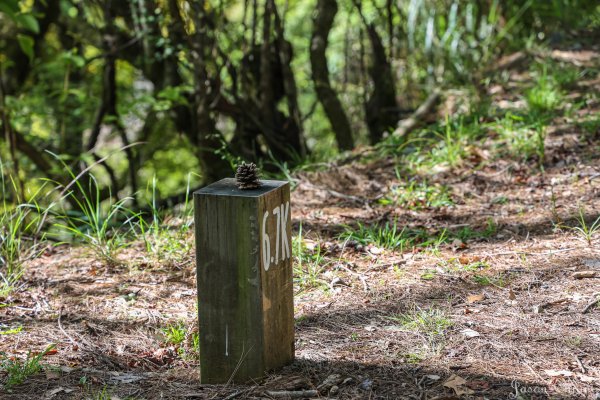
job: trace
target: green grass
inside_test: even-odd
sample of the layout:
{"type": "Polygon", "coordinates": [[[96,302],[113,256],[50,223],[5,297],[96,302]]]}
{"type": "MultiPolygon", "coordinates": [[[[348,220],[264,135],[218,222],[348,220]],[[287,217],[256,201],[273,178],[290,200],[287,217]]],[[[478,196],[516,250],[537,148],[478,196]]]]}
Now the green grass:
{"type": "Polygon", "coordinates": [[[461,273],[466,272],[468,273],[475,272],[487,269],[490,267],[489,263],[485,261],[481,261],[463,262],[459,259],[453,258],[443,262],[439,265],[446,270],[451,273],[461,273]]]}
{"type": "Polygon", "coordinates": [[[428,208],[438,208],[446,206],[450,206],[454,204],[448,187],[440,184],[428,184],[427,181],[418,182],[412,179],[410,182],[404,185],[392,187],[387,196],[379,200],[379,203],[383,205],[393,205],[414,210],[420,210],[428,208]]]}
{"type": "Polygon", "coordinates": [[[563,94],[559,86],[553,76],[548,75],[545,65],[537,80],[536,85],[526,91],[525,96],[526,101],[530,110],[535,113],[547,113],[556,109],[557,109],[563,100],[563,94]]]}
{"type": "Polygon", "coordinates": [[[324,256],[320,243],[317,243],[313,249],[309,250],[303,239],[302,225],[300,225],[298,235],[294,236],[292,240],[292,244],[294,260],[293,267],[294,283],[296,287],[303,291],[319,287],[326,287],[325,283],[320,277],[329,263],[324,256]]]}
{"type": "Polygon", "coordinates": [[[2,164],[0,159],[0,194],[2,198],[0,205],[0,298],[6,298],[15,288],[24,271],[23,266],[25,262],[34,258],[40,254],[45,235],[40,231],[44,222],[42,217],[43,213],[37,199],[41,197],[44,189],[44,184],[34,192],[28,194],[28,202],[22,204],[21,194],[14,179],[10,178],[10,186],[15,194],[17,206],[7,202],[8,194],[2,164]]]}
{"type": "Polygon", "coordinates": [[[161,330],[164,342],[175,347],[178,355],[184,360],[197,360],[199,357],[199,351],[200,347],[199,334],[195,332],[188,336],[188,327],[184,321],[169,325],[161,330]]]}
{"type": "Polygon", "coordinates": [[[416,307],[408,312],[391,316],[386,318],[395,322],[404,329],[411,331],[418,332],[427,336],[435,336],[444,335],[447,329],[453,325],[451,319],[447,316],[446,312],[438,308],[431,307],[427,308],[422,308],[416,307]]]}
{"type": "Polygon", "coordinates": [[[581,207],[579,210],[579,215],[577,219],[579,226],[570,227],[577,235],[587,242],[590,247],[592,246],[592,242],[594,238],[600,231],[600,216],[594,221],[590,225],[585,221],[584,211],[581,207]]]}
{"type": "Polygon", "coordinates": [[[144,243],[144,247],[149,257],[157,263],[163,266],[171,266],[176,265],[184,259],[191,252],[193,241],[189,236],[191,225],[193,221],[192,214],[193,210],[189,203],[190,184],[191,174],[189,173],[187,183],[186,196],[184,203],[180,209],[179,215],[168,220],[157,207],[156,189],[157,185],[155,176],[147,187],[147,191],[150,192],[150,201],[148,205],[150,212],[145,215],[139,214],[129,220],[133,232],[135,232],[136,237],[144,243]],[[169,223],[174,220],[178,223],[169,223]]]}
{"type": "Polygon", "coordinates": [[[507,277],[500,275],[492,276],[480,274],[476,274],[471,277],[471,279],[473,282],[481,286],[493,286],[503,288],[508,284],[507,277]]]}
{"type": "Polygon", "coordinates": [[[340,236],[341,239],[350,240],[354,240],[363,245],[372,245],[383,248],[402,252],[416,248],[426,249],[430,251],[438,251],[441,245],[450,243],[456,239],[459,239],[464,242],[475,239],[485,239],[495,234],[497,227],[494,221],[490,219],[483,230],[476,230],[470,227],[464,227],[458,230],[452,231],[445,229],[431,232],[425,229],[419,228],[415,229],[399,228],[397,221],[380,224],[374,224],[368,225],[359,222],[355,228],[347,226],[340,236]]]}
{"type": "Polygon", "coordinates": [[[101,390],[97,392],[93,392],[89,394],[91,400],[110,400],[113,398],[112,397],[108,390],[107,386],[103,386],[101,390]]]}
{"type": "Polygon", "coordinates": [[[33,355],[29,352],[25,360],[21,360],[15,357],[6,357],[4,354],[0,360],[0,370],[4,371],[7,375],[4,386],[9,389],[13,386],[21,384],[30,376],[42,371],[43,367],[40,363],[42,359],[45,355],[56,347],[56,345],[52,344],[39,354],[33,355]]]}
{"type": "Polygon", "coordinates": [[[404,228],[400,229],[395,220],[393,223],[387,222],[383,225],[366,225],[359,222],[356,229],[347,226],[345,232],[341,234],[341,239],[354,240],[364,245],[373,245],[389,249],[403,251],[411,246],[413,239],[408,231],[404,228]]]}
{"type": "Polygon", "coordinates": [[[545,141],[546,135],[545,120],[532,117],[527,120],[526,118],[509,112],[490,126],[498,133],[500,139],[496,144],[500,155],[507,154],[511,156],[525,161],[536,157],[542,163],[545,156],[545,141]]]}
{"type": "Polygon", "coordinates": [[[435,140],[439,142],[431,150],[429,156],[431,165],[445,165],[451,168],[460,165],[466,157],[466,147],[469,140],[471,138],[470,131],[466,129],[462,119],[450,122],[447,116],[443,134],[435,132],[435,140]]]}
{"type": "Polygon", "coordinates": [[[20,333],[23,329],[23,326],[19,326],[17,327],[4,330],[0,330],[0,335],[9,335],[16,334],[20,333]]]}
{"type": "Polygon", "coordinates": [[[185,341],[186,337],[186,328],[185,323],[181,322],[174,325],[170,325],[162,329],[162,334],[163,332],[165,342],[176,346],[181,345],[185,341]]]}
{"type": "Polygon", "coordinates": [[[59,231],[74,240],[84,244],[98,259],[110,266],[118,265],[117,253],[127,245],[127,225],[124,221],[134,214],[125,205],[130,198],[124,198],[115,202],[111,197],[103,204],[98,183],[93,175],[89,174],[89,180],[87,190],[69,168],[73,179],[71,188],[65,188],[65,200],[69,197],[76,206],[75,209],[63,210],[62,215],[58,216],[58,221],[54,225],[59,231]]]}

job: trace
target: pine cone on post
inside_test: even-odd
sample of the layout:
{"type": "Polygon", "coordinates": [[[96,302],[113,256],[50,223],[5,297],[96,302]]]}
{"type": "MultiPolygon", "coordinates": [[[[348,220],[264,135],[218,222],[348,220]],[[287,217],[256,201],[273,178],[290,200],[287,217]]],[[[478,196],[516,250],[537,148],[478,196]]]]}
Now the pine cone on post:
{"type": "Polygon", "coordinates": [[[262,185],[259,179],[259,170],[255,164],[253,163],[246,164],[244,161],[242,164],[238,166],[235,176],[237,185],[239,189],[244,190],[256,189],[262,185]]]}

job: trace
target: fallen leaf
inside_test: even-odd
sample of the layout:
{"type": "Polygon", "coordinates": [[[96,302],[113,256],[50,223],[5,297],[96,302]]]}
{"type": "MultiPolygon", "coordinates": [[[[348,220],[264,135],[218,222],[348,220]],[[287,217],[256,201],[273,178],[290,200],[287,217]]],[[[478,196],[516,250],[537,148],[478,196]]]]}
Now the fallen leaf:
{"type": "Polygon", "coordinates": [[[489,389],[490,385],[491,384],[487,381],[481,380],[473,380],[475,381],[467,382],[466,386],[474,390],[484,390],[489,389]]]}
{"type": "Polygon", "coordinates": [[[476,295],[471,295],[467,296],[467,302],[469,303],[473,303],[485,300],[485,295],[483,294],[478,294],[476,295]]]}
{"type": "Polygon", "coordinates": [[[467,382],[466,380],[454,374],[443,383],[443,386],[449,388],[453,390],[458,397],[464,394],[471,394],[475,392],[467,387],[463,387],[467,382]]]}
{"type": "Polygon", "coordinates": [[[458,259],[458,260],[461,264],[466,265],[473,263],[479,262],[481,261],[481,257],[479,256],[460,256],[458,259]]]}
{"type": "Polygon", "coordinates": [[[452,249],[455,251],[456,251],[467,248],[467,244],[460,239],[456,238],[451,244],[452,249]]]}
{"type": "Polygon", "coordinates": [[[460,331],[461,333],[469,338],[478,337],[480,336],[480,333],[474,330],[467,328],[460,331]]]}

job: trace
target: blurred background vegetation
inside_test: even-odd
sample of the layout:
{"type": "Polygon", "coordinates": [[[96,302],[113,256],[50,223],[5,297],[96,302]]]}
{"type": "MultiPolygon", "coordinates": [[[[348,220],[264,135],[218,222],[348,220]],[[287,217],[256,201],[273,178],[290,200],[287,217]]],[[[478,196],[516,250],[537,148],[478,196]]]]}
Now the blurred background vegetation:
{"type": "MultiPolygon", "coordinates": [[[[77,177],[83,197],[93,194],[98,202],[117,203],[125,198],[133,210],[153,202],[153,207],[184,202],[187,190],[232,174],[232,168],[241,160],[258,162],[268,177],[334,159],[342,153],[366,145],[377,145],[384,149],[400,149],[407,140],[397,131],[397,123],[410,115],[432,93],[454,87],[464,88],[480,107],[485,106],[486,74],[501,55],[561,42],[576,31],[595,36],[600,25],[600,5],[590,0],[517,1],[479,0],[464,1],[436,0],[303,0],[232,0],[212,1],[162,0],[0,0],[0,151],[4,204],[29,203],[43,184],[50,182],[70,188],[77,177]]],[[[549,86],[544,65],[538,90],[544,91],[539,109],[547,108],[549,86]]],[[[78,209],[77,198],[62,189],[46,199],[62,200],[78,209]]],[[[518,118],[505,120],[507,124],[519,124],[518,118]]],[[[532,91],[530,104],[541,96],[532,91]]]]}
{"type": "Polygon", "coordinates": [[[151,198],[146,185],[155,178],[155,197],[181,202],[189,182],[192,188],[232,174],[232,168],[240,159],[260,163],[267,174],[331,159],[343,151],[383,141],[432,91],[457,86],[467,88],[474,98],[484,99],[486,72],[500,55],[562,40],[575,31],[595,32],[600,24],[600,6],[594,0],[452,0],[217,0],[213,1],[161,0],[0,0],[0,152],[4,181],[14,180],[4,191],[5,199],[27,201],[45,178],[63,185],[93,175],[98,183],[100,200],[129,198],[135,208],[151,198]]]}

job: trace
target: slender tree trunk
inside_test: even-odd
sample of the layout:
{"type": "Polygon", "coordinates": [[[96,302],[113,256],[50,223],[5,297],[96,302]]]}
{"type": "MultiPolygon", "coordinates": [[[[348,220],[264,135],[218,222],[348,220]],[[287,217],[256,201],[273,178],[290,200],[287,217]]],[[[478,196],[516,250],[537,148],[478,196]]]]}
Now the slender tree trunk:
{"type": "Polygon", "coordinates": [[[396,100],[395,84],[390,62],[387,56],[383,42],[374,25],[368,22],[362,13],[360,2],[354,1],[356,6],[367,31],[372,51],[371,64],[368,69],[371,80],[373,83],[373,90],[368,100],[365,105],[366,120],[369,131],[370,142],[374,144],[380,141],[385,131],[393,131],[398,121],[399,117],[398,106],[396,100]]]}
{"type": "Polygon", "coordinates": [[[270,0],[273,8],[274,20],[275,29],[277,33],[277,42],[278,54],[281,65],[284,90],[287,102],[290,124],[295,125],[294,129],[286,129],[285,132],[287,139],[294,149],[298,149],[301,157],[305,157],[307,153],[306,145],[304,139],[301,114],[298,102],[298,92],[294,74],[291,67],[292,57],[293,53],[291,43],[284,39],[284,25],[282,20],[279,16],[274,0],[270,0]]]}
{"type": "Polygon", "coordinates": [[[326,51],[328,43],[328,36],[338,9],[336,0],[318,0],[315,17],[313,23],[314,27],[311,41],[310,54],[313,81],[319,102],[321,103],[333,129],[339,148],[343,150],[351,150],[354,146],[354,142],[349,121],[340,101],[337,96],[330,83],[326,55],[326,51]]]}

